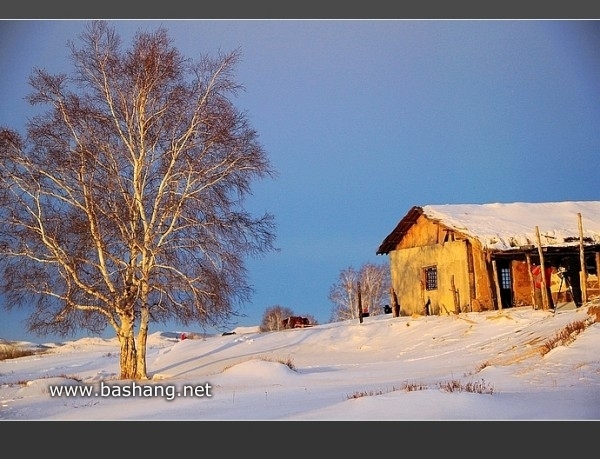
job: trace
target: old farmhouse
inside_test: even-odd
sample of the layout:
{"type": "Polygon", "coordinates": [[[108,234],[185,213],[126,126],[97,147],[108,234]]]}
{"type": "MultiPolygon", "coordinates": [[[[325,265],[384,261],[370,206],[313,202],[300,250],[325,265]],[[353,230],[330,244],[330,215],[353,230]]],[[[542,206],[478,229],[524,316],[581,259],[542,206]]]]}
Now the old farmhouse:
{"type": "Polygon", "coordinates": [[[395,315],[430,314],[445,314],[489,310],[528,305],[545,309],[568,301],[578,306],[599,295],[598,274],[600,263],[600,201],[567,201],[569,202],[464,204],[413,206],[380,245],[376,253],[389,256],[392,286],[390,293],[395,315]],[[549,273],[547,277],[536,274],[540,269],[549,273]]]}

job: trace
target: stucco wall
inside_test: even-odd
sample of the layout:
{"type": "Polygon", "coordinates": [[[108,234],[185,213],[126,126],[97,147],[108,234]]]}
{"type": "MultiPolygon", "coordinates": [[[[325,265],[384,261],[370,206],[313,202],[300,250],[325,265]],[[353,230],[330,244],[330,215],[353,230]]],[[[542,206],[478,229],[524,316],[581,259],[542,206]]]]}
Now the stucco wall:
{"type": "Polygon", "coordinates": [[[445,314],[458,312],[470,309],[470,296],[466,241],[455,241],[439,244],[395,250],[390,253],[392,285],[398,297],[402,315],[425,314],[425,304],[429,298],[431,302],[431,314],[445,314]],[[436,290],[425,290],[424,275],[424,268],[433,265],[437,266],[438,286],[436,290]],[[452,288],[452,278],[454,278],[454,287],[458,293],[457,297],[459,310],[455,309],[454,294],[452,288]]]}

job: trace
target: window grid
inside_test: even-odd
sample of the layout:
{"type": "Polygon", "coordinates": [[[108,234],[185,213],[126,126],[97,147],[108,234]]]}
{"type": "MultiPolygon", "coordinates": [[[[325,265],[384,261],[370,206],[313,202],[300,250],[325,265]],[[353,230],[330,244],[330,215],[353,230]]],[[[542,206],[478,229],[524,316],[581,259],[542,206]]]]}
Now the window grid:
{"type": "Polygon", "coordinates": [[[510,290],[511,288],[511,281],[510,272],[509,268],[501,268],[500,275],[501,279],[501,283],[502,289],[506,290],[510,290]]]}
{"type": "Polygon", "coordinates": [[[433,266],[434,267],[429,267],[425,268],[424,273],[425,271],[425,286],[426,290],[436,290],[438,285],[437,267],[433,266]]]}

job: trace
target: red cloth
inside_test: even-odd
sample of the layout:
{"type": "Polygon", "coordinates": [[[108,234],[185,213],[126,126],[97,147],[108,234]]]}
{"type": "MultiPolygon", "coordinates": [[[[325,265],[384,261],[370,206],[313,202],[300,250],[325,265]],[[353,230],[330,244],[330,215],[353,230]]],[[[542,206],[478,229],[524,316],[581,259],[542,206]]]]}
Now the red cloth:
{"type": "MultiPolygon", "coordinates": [[[[542,288],[541,266],[536,265],[532,267],[532,271],[534,282],[536,288],[542,288]]],[[[545,267],[546,281],[546,287],[550,287],[551,283],[552,267],[545,267]]]]}

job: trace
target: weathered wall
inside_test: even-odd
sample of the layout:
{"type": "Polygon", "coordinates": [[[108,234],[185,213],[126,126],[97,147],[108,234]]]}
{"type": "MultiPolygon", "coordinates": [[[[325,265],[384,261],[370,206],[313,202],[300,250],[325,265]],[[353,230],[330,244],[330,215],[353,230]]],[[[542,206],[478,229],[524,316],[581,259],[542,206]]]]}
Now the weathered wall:
{"type": "Polygon", "coordinates": [[[511,263],[511,271],[513,294],[513,305],[517,306],[532,305],[532,289],[528,269],[528,265],[526,261],[513,260],[511,263]]]}
{"type": "Polygon", "coordinates": [[[432,245],[392,251],[390,255],[392,286],[397,294],[401,310],[401,315],[425,314],[425,305],[428,299],[431,301],[431,313],[436,314],[446,314],[468,309],[470,301],[469,294],[469,278],[466,257],[466,243],[461,241],[447,243],[443,245],[432,245]],[[437,266],[438,278],[438,289],[425,291],[424,268],[433,265],[437,266]],[[454,287],[457,292],[458,310],[455,309],[452,285],[452,277],[454,281],[454,287]]]}
{"type": "Polygon", "coordinates": [[[425,305],[429,299],[431,303],[430,312],[434,314],[444,314],[486,310],[494,308],[490,273],[485,255],[478,243],[473,243],[463,235],[422,216],[409,230],[396,249],[389,253],[392,284],[400,303],[402,315],[426,314],[425,305]],[[429,291],[425,290],[424,268],[436,265],[438,274],[438,289],[429,291]]]}
{"type": "Polygon", "coordinates": [[[473,291],[471,303],[471,311],[478,312],[495,309],[495,286],[493,282],[493,271],[490,263],[487,259],[486,254],[481,248],[479,243],[475,241],[472,245],[473,277],[473,291]]]}

